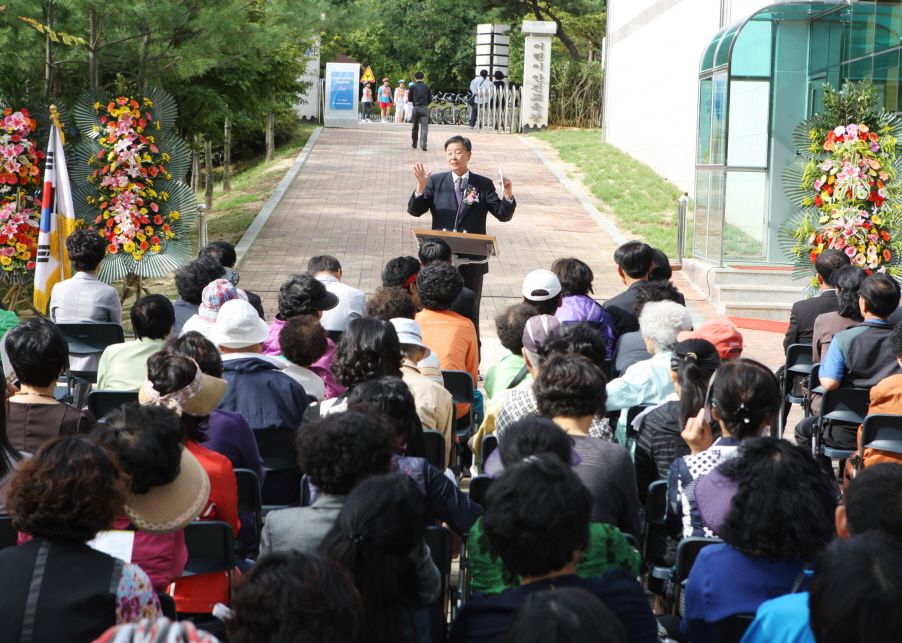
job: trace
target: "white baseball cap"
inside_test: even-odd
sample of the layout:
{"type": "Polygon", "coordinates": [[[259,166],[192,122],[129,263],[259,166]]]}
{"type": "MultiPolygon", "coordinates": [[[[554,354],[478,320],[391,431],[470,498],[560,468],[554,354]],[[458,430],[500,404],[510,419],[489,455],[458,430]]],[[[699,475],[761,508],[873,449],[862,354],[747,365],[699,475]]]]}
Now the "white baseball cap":
{"type": "Polygon", "coordinates": [[[552,272],[548,270],[535,270],[527,275],[523,283],[523,288],[522,293],[525,298],[532,301],[545,301],[557,297],[561,291],[561,285],[557,276],[552,272]],[[534,291],[545,291],[547,295],[534,295],[534,291]]]}
{"type": "Polygon", "coordinates": [[[421,329],[417,321],[405,318],[394,318],[390,320],[398,335],[399,343],[403,344],[416,345],[427,349],[424,358],[431,354],[431,350],[423,343],[421,329]]]}
{"type": "Polygon", "coordinates": [[[229,348],[240,348],[264,342],[269,336],[269,327],[259,316],[256,310],[246,300],[236,299],[227,302],[221,306],[215,323],[209,333],[209,339],[218,346],[223,346],[229,348]]]}

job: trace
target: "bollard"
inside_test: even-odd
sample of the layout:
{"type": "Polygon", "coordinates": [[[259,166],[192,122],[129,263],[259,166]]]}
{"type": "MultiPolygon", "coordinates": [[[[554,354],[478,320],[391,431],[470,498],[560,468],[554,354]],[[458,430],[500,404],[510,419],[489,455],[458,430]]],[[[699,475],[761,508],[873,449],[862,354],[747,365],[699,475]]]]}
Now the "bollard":
{"type": "Polygon", "coordinates": [[[206,206],[203,204],[198,204],[197,207],[198,219],[197,217],[198,225],[198,248],[200,249],[208,245],[208,236],[206,214],[206,206]]]}
{"type": "Polygon", "coordinates": [[[678,221],[677,258],[678,265],[682,266],[682,259],[685,253],[685,245],[687,218],[688,202],[688,193],[685,193],[679,197],[677,211],[678,221]]]}

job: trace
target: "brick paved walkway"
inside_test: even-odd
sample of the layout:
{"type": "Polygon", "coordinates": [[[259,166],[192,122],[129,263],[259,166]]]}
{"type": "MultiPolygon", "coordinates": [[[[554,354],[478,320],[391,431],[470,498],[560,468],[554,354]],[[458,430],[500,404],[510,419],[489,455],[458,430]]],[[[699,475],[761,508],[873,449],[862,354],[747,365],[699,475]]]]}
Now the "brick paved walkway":
{"type": "MultiPolygon", "coordinates": [[[[623,290],[612,259],[616,245],[518,136],[471,134],[464,128],[430,126],[429,152],[410,148],[409,125],[376,125],[363,129],[349,130],[329,129],[322,131],[306,162],[261,231],[241,265],[242,285],[261,294],[269,317],[275,314],[278,289],[287,274],[304,270],[309,256],[332,253],[342,262],[345,282],[370,294],[379,286],[381,269],[389,258],[405,254],[416,255],[416,247],[411,230],[415,227],[430,228],[429,214],[417,219],[405,213],[408,198],[415,186],[412,164],[423,161],[432,172],[446,171],[441,144],[449,136],[460,133],[469,134],[474,146],[471,171],[497,179],[499,165],[513,182],[518,205],[514,219],[505,224],[489,219],[488,232],[497,236],[502,255],[493,260],[484,284],[481,330],[484,339],[482,372],[498,358],[493,319],[496,313],[519,300],[523,275],[537,268],[549,268],[555,257],[574,256],[588,262],[595,274],[595,296],[602,301],[623,290]]],[[[782,335],[760,331],[742,331],[746,342],[745,356],[756,358],[774,368],[783,362],[782,335]]],[[[677,272],[675,282],[699,314],[706,319],[719,315],[677,272]]]]}

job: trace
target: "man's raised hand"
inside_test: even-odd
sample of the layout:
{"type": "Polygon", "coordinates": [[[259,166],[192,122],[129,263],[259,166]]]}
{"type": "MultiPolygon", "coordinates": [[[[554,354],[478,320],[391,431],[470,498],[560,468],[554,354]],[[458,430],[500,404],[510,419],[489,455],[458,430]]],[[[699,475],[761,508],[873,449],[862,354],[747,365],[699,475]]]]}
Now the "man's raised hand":
{"type": "Polygon", "coordinates": [[[414,166],[414,175],[417,181],[418,186],[417,189],[417,194],[423,194],[427,184],[428,180],[432,173],[431,171],[427,173],[422,163],[416,163],[414,166]]]}

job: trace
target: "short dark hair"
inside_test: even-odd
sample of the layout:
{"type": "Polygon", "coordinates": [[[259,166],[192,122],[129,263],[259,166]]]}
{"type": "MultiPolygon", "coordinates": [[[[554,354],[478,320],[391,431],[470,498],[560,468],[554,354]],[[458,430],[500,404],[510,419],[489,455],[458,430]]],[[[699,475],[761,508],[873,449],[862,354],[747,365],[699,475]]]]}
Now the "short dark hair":
{"type": "Polygon", "coordinates": [[[69,362],[68,342],[62,332],[53,322],[41,317],[35,317],[20,323],[7,332],[5,344],[6,352],[13,370],[21,383],[32,386],[45,387],[56,381],[69,362]]]}
{"type": "Polygon", "coordinates": [[[858,321],[862,321],[859,302],[859,291],[862,283],[867,276],[866,271],[858,266],[847,265],[840,268],[833,275],[833,286],[837,289],[838,307],[838,313],[842,317],[858,321]]]}
{"type": "Polygon", "coordinates": [[[446,150],[448,146],[455,143],[460,144],[464,147],[467,152],[472,152],[472,146],[471,141],[467,138],[459,135],[455,135],[445,141],[443,149],[446,150]]]}
{"type": "Polygon", "coordinates": [[[685,296],[669,281],[647,281],[636,288],[636,295],[634,301],[634,308],[637,318],[641,314],[642,310],[647,303],[666,301],[671,301],[679,304],[685,306],[685,296]]]}
{"type": "Polygon", "coordinates": [[[529,319],[539,314],[533,306],[527,303],[521,303],[511,306],[494,318],[498,337],[503,347],[516,355],[521,354],[523,347],[522,338],[525,327],[529,319]]]}
{"type": "Polygon", "coordinates": [[[561,258],[554,261],[550,270],[555,273],[561,285],[561,295],[582,295],[587,296],[593,292],[592,282],[594,278],[593,270],[584,262],[575,258],[561,258]]]}
{"type": "Polygon", "coordinates": [[[673,271],[670,265],[670,261],[666,254],[661,250],[656,248],[652,248],[654,266],[648,276],[648,281],[669,281],[672,277],[673,271]]]}
{"type": "Polygon", "coordinates": [[[237,255],[233,245],[225,241],[213,241],[199,251],[198,258],[207,257],[217,262],[225,267],[234,267],[237,262],[237,255]]]}
{"type": "Polygon", "coordinates": [[[312,275],[306,274],[293,274],[286,279],[281,286],[278,297],[279,314],[282,320],[286,321],[291,318],[302,315],[317,315],[317,310],[312,306],[313,302],[319,302],[326,297],[327,287],[312,275]]]}
{"type": "Polygon", "coordinates": [[[178,415],[171,409],[157,405],[142,406],[135,402],[126,404],[109,414],[94,430],[94,436],[105,446],[117,455],[121,467],[131,478],[131,493],[146,494],[151,488],[168,484],[174,481],[180,472],[182,430],[178,415]]]}
{"type": "Polygon", "coordinates": [[[420,262],[417,258],[410,256],[396,257],[388,261],[381,274],[382,286],[387,287],[404,287],[412,276],[417,275],[421,269],[420,262]]]}
{"type": "Polygon", "coordinates": [[[551,454],[538,454],[506,469],[493,483],[487,492],[483,518],[483,527],[492,552],[500,557],[510,571],[519,576],[540,576],[559,570],[572,560],[574,551],[586,549],[589,537],[589,525],[592,500],[590,493],[570,467],[551,454]]]}
{"type": "Polygon", "coordinates": [[[418,277],[417,286],[420,300],[424,307],[430,310],[440,311],[449,310],[463,290],[463,280],[457,269],[448,264],[432,264],[421,271],[418,277]]]}
{"type": "Polygon", "coordinates": [[[318,361],[326,352],[328,348],[328,333],[317,318],[305,315],[289,319],[282,328],[279,335],[279,344],[283,356],[291,362],[300,366],[306,368],[318,361]]]}
{"type": "Polygon", "coordinates": [[[553,355],[544,360],[532,388],[536,398],[539,413],[545,417],[581,417],[605,414],[606,390],[606,379],[601,369],[587,358],[580,355],[553,355]]]}
{"type": "Polygon", "coordinates": [[[726,360],[715,372],[712,383],[712,405],[716,407],[721,425],[728,429],[731,434],[740,439],[758,436],[759,427],[767,416],[777,413],[780,406],[779,384],[773,371],[758,362],[745,358],[726,360]]]}
{"type": "Polygon", "coordinates": [[[93,438],[87,435],[71,435],[50,440],[41,446],[33,458],[20,462],[7,490],[7,510],[13,516],[12,525],[15,530],[40,538],[82,543],[89,541],[100,531],[109,529],[117,515],[123,511],[127,497],[128,481],[114,456],[93,438]]]}
{"type": "Polygon", "coordinates": [[[845,252],[832,248],[825,250],[818,255],[815,261],[815,269],[817,273],[827,285],[834,286],[833,278],[835,274],[841,267],[850,265],[851,261],[849,257],[845,252]]]}
{"type": "Polygon", "coordinates": [[[533,307],[537,314],[554,316],[561,303],[561,294],[546,300],[532,300],[527,298],[523,303],[524,303],[533,307]]]}
{"type": "Polygon", "coordinates": [[[226,621],[229,639],[233,643],[294,643],[298,641],[315,641],[319,643],[347,643],[356,641],[361,623],[361,600],[350,576],[343,567],[319,554],[290,550],[264,554],[235,587],[230,605],[233,615],[226,621]]]}
{"type": "Polygon", "coordinates": [[[383,286],[376,289],[377,290],[366,298],[366,312],[368,316],[388,320],[400,318],[414,319],[417,309],[409,292],[403,288],[398,286],[388,287],[383,286]]]}
{"type": "Polygon", "coordinates": [[[406,383],[400,377],[386,376],[364,382],[353,388],[348,397],[348,409],[374,414],[382,414],[395,428],[400,444],[406,444],[417,434],[422,432],[422,424],[418,415],[414,397],[406,383]]]}
{"type": "Polygon", "coordinates": [[[890,462],[883,462],[869,466],[860,472],[852,481],[845,492],[844,501],[846,508],[847,524],[850,534],[857,535],[868,531],[879,530],[902,543],[902,464],[890,462]]]}
{"type": "Polygon", "coordinates": [[[623,271],[628,276],[634,279],[641,279],[647,277],[652,267],[654,256],[651,246],[642,242],[633,240],[623,244],[618,247],[614,254],[614,261],[623,271]]]}
{"type": "Polygon", "coordinates": [[[297,442],[300,466],[314,485],[322,492],[331,495],[347,495],[358,482],[367,476],[389,473],[396,441],[394,429],[383,417],[349,410],[341,413],[333,413],[315,422],[302,426],[298,434],[297,442]]]}
{"type": "Polygon", "coordinates": [[[452,258],[452,252],[450,247],[444,239],[433,237],[425,240],[419,247],[418,256],[423,267],[435,262],[449,263],[452,258]]]}
{"type": "Polygon", "coordinates": [[[902,550],[898,542],[879,532],[871,532],[848,539],[836,539],[821,556],[810,584],[809,597],[810,624],[816,643],[889,643],[897,641],[902,630],[902,612],[898,609],[902,598],[902,550]]]}
{"type": "Polygon", "coordinates": [[[530,456],[545,453],[553,454],[566,464],[570,465],[570,458],[574,440],[561,428],[548,418],[535,416],[528,416],[510,425],[504,432],[504,439],[499,442],[498,449],[504,467],[510,467],[524,460],[530,456]]]}
{"type": "Polygon", "coordinates": [[[220,351],[216,345],[197,331],[190,331],[178,337],[172,337],[166,343],[165,348],[167,352],[185,355],[195,360],[203,373],[214,377],[221,378],[223,369],[223,365],[220,351]]]}
{"type": "Polygon", "coordinates": [[[565,324],[560,327],[558,332],[538,346],[542,365],[547,358],[554,354],[567,355],[572,354],[581,355],[587,358],[599,368],[603,368],[607,357],[607,349],[604,337],[598,329],[593,327],[586,322],[582,322],[574,324],[565,324]]]}
{"type": "Polygon", "coordinates": [[[751,551],[770,560],[812,559],[831,541],[834,535],[834,514],[837,502],[836,493],[808,450],[775,436],[744,440],[739,456],[720,465],[719,471],[739,484],[718,534],[725,542],[742,551],[751,551]]]}
{"type": "Polygon", "coordinates": [[[414,73],[414,78],[418,80],[422,80],[424,77],[424,73],[419,71],[414,73]]]}
{"type": "Polygon", "coordinates": [[[181,299],[191,304],[198,305],[202,303],[202,294],[205,287],[214,280],[222,278],[226,273],[224,266],[218,262],[205,256],[183,266],[176,272],[175,281],[176,288],[181,299]]]}
{"type": "Polygon", "coordinates": [[[503,643],[550,643],[554,642],[581,643],[626,643],[627,639],[623,626],[620,621],[595,594],[579,587],[562,587],[529,594],[512,622],[503,643]]]}
{"type": "Polygon", "coordinates": [[[339,272],[342,268],[338,259],[333,256],[327,255],[318,255],[311,258],[308,263],[307,272],[313,275],[315,275],[320,272],[330,272],[335,273],[339,272]]]}
{"type": "Polygon", "coordinates": [[[143,297],[136,302],[130,312],[130,317],[135,334],[138,339],[146,338],[153,339],[165,339],[172,331],[175,321],[174,309],[171,300],[160,294],[151,294],[143,297]]]}
{"type": "Polygon", "coordinates": [[[368,317],[355,319],[349,323],[336,348],[332,370],[339,382],[348,389],[359,383],[387,375],[400,377],[402,360],[397,331],[389,321],[368,317]]]}
{"type": "Polygon", "coordinates": [[[77,229],[65,239],[65,246],[74,271],[93,271],[104,259],[106,252],[106,242],[102,236],[92,229],[77,229]]]}
{"type": "Polygon", "coordinates": [[[480,69],[479,75],[484,78],[488,77],[488,70],[486,69],[482,69],[481,71],[480,69]]]}
{"type": "Polygon", "coordinates": [[[859,290],[859,296],[864,299],[870,312],[880,318],[887,318],[899,307],[900,293],[900,285],[893,277],[883,273],[874,273],[864,279],[859,290]]]}

